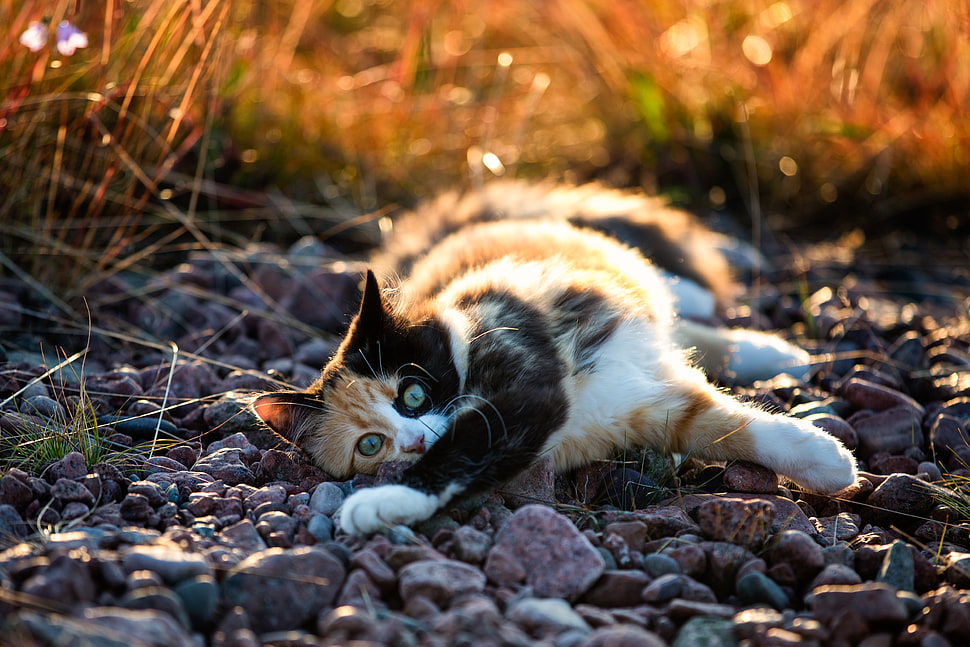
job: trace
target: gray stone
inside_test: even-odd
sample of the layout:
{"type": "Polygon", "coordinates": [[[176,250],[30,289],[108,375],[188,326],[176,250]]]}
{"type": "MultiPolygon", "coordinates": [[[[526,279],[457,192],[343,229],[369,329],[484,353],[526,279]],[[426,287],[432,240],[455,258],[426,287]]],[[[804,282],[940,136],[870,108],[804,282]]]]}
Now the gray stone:
{"type": "Polygon", "coordinates": [[[683,625],[672,643],[672,647],[736,647],[738,643],[734,635],[732,620],[720,618],[698,616],[690,619],[683,625]]]}
{"type": "Polygon", "coordinates": [[[19,539],[25,539],[29,534],[29,528],[20,514],[14,506],[4,503],[0,503],[0,537],[9,537],[19,539]]]}
{"type": "Polygon", "coordinates": [[[323,482],[316,487],[310,499],[309,505],[312,510],[326,516],[331,517],[337,512],[345,499],[345,495],[338,485],[332,482],[323,482]]]}
{"type": "Polygon", "coordinates": [[[129,573],[140,570],[148,570],[158,573],[166,583],[173,584],[186,579],[201,575],[211,575],[211,567],[201,554],[183,551],[177,547],[166,545],[147,545],[145,546],[134,546],[123,553],[122,562],[124,569],[129,573]]]}
{"type": "Polygon", "coordinates": [[[334,523],[330,517],[322,514],[312,514],[306,526],[308,532],[320,543],[325,543],[333,539],[334,523]]]}
{"type": "Polygon", "coordinates": [[[567,630],[578,630],[584,633],[591,631],[589,625],[572,608],[566,601],[558,598],[525,598],[512,606],[506,613],[506,617],[515,623],[535,639],[543,639],[553,637],[567,630]]]}
{"type": "Polygon", "coordinates": [[[219,587],[212,575],[200,575],[180,582],[173,588],[174,593],[180,598],[187,613],[192,626],[198,628],[207,626],[214,618],[219,599],[219,587]]]}
{"type": "Polygon", "coordinates": [[[674,558],[662,553],[652,553],[645,556],[643,560],[643,568],[646,573],[655,578],[665,574],[677,574],[681,572],[681,566],[674,558]]]}
{"type": "Polygon", "coordinates": [[[915,592],[915,565],[911,548],[904,542],[896,539],[886,552],[882,564],[875,581],[885,583],[901,591],[915,592]]]}
{"type": "Polygon", "coordinates": [[[601,627],[589,633],[579,647],[668,647],[667,642],[655,633],[631,624],[619,624],[601,627]]]}
{"type": "Polygon", "coordinates": [[[747,573],[738,580],[736,586],[736,591],[739,598],[744,604],[752,604],[765,603],[778,610],[783,610],[789,606],[788,597],[779,585],[762,573],[756,571],[747,573]]]}

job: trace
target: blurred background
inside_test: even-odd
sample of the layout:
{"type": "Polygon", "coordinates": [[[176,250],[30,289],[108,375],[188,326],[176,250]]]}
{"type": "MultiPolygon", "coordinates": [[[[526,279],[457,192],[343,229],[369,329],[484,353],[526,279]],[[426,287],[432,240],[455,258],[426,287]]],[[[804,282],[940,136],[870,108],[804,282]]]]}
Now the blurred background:
{"type": "Polygon", "coordinates": [[[658,193],[699,213],[728,212],[741,226],[848,244],[900,230],[965,245],[970,227],[970,118],[970,9],[966,3],[925,0],[749,0],[694,1],[499,0],[492,1],[284,0],[271,3],[221,0],[0,0],[0,275],[33,281],[69,301],[106,276],[137,266],[172,266],[189,250],[242,247],[257,241],[287,243],[311,233],[344,251],[358,251],[376,242],[378,217],[445,188],[475,186],[498,176],[600,182],[658,193]],[[67,57],[50,44],[33,52],[19,42],[20,35],[41,19],[69,22],[88,35],[88,46],[67,57]]]}

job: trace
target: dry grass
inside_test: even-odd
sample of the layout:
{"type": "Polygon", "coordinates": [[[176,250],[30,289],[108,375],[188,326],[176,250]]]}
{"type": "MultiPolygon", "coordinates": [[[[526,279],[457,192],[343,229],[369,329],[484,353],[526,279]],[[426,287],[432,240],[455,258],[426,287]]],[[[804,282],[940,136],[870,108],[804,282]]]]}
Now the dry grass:
{"type": "Polygon", "coordinates": [[[604,179],[612,183],[643,185],[691,202],[786,214],[781,226],[807,222],[831,210],[865,215],[863,225],[928,205],[944,205],[943,229],[962,227],[967,213],[949,202],[967,197],[963,175],[970,149],[970,15],[962,3],[858,0],[735,0],[720,3],[556,1],[550,2],[441,3],[350,0],[263,3],[140,0],[124,3],[0,0],[0,185],[1,273],[23,272],[74,297],[106,274],[176,257],[183,249],[241,245],[253,238],[325,231],[336,222],[395,200],[406,201],[446,186],[479,182],[494,174],[604,179]],[[89,34],[92,45],[67,59],[48,49],[33,54],[16,42],[30,21],[45,17],[70,20],[89,34]]]}

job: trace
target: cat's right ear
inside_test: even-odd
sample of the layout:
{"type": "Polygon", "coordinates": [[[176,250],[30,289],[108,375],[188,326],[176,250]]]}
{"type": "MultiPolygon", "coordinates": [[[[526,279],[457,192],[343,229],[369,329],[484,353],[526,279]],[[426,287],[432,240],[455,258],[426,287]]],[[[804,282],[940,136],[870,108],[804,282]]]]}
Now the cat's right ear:
{"type": "Polygon", "coordinates": [[[386,311],[381,293],[381,289],[373,270],[367,270],[364,288],[359,311],[354,321],[350,336],[362,346],[369,342],[375,342],[379,340],[385,327],[386,311]]]}
{"type": "Polygon", "coordinates": [[[310,411],[320,407],[319,403],[315,403],[305,393],[289,392],[263,394],[252,403],[252,411],[268,426],[277,434],[295,445],[299,445],[306,428],[305,422],[310,411]]]}

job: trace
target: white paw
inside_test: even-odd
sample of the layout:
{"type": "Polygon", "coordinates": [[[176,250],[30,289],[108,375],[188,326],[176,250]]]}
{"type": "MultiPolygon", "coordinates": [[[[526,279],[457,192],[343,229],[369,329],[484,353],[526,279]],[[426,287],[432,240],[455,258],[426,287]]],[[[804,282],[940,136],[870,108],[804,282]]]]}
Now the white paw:
{"type": "Polygon", "coordinates": [[[727,369],[737,384],[751,384],[759,380],[769,379],[783,373],[787,373],[799,379],[808,379],[811,357],[806,351],[774,335],[743,329],[734,329],[728,332],[731,345],[727,369]]]}
{"type": "Polygon", "coordinates": [[[790,478],[799,485],[811,491],[821,493],[835,493],[854,483],[857,477],[856,459],[839,440],[807,421],[774,414],[772,422],[760,421],[755,423],[756,450],[759,462],[790,478]]]}
{"type": "Polygon", "coordinates": [[[357,491],[347,498],[338,512],[338,526],[347,533],[353,535],[366,535],[391,526],[403,524],[408,525],[430,518],[439,507],[439,498],[402,485],[385,485],[357,491]]]}

